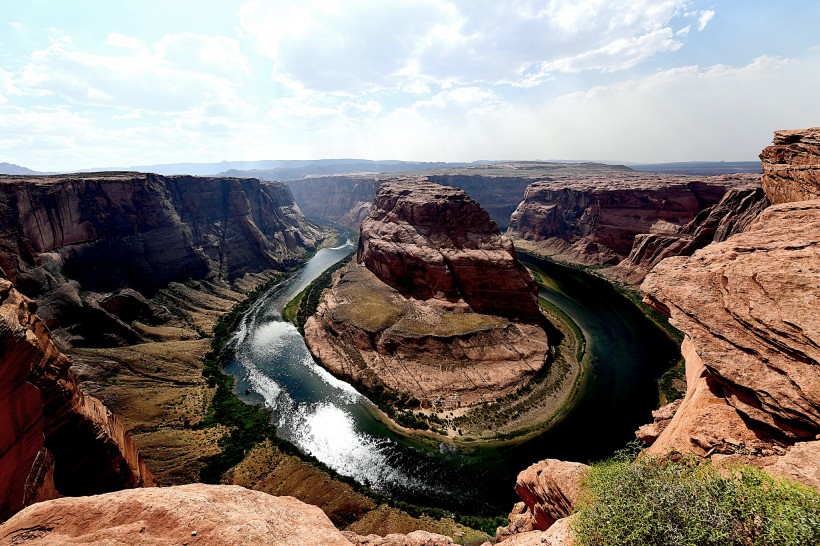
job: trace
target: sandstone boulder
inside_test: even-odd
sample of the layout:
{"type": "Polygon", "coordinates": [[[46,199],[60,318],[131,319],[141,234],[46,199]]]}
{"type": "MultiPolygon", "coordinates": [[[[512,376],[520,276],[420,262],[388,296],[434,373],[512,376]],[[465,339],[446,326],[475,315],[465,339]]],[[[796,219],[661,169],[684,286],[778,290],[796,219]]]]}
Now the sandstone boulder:
{"type": "Polygon", "coordinates": [[[803,200],[820,199],[820,127],[807,129],[775,131],[773,145],[766,148],[760,154],[763,170],[762,185],[770,201],[775,204],[803,200]]]}
{"type": "Polygon", "coordinates": [[[581,490],[580,484],[584,473],[588,467],[584,464],[551,459],[547,459],[530,466],[519,474],[516,481],[515,490],[518,495],[525,503],[534,517],[536,529],[544,531],[551,527],[556,521],[571,515],[574,506],[579,499],[581,490]]]}
{"type": "Polygon", "coordinates": [[[342,535],[319,508],[301,502],[291,497],[277,497],[236,486],[193,484],[178,487],[131,490],[86,497],[57,499],[37,504],[22,511],[0,527],[0,545],[18,544],[45,545],[152,546],[174,545],[229,546],[274,544],[284,546],[350,546],[351,542],[342,535]]]}

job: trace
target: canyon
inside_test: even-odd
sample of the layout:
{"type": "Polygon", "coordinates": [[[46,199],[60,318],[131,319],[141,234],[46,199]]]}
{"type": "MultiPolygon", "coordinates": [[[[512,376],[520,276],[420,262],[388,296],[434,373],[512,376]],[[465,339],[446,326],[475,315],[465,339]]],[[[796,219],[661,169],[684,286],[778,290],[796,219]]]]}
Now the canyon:
{"type": "MultiPolygon", "coordinates": [[[[637,431],[650,453],[691,452],[720,464],[743,461],[820,489],[820,373],[820,328],[814,312],[819,300],[820,129],[776,132],[773,145],[762,152],[762,185],[754,174],[695,177],[635,173],[626,168],[586,165],[581,176],[560,165],[547,178],[520,165],[476,166],[472,175],[392,176],[378,182],[369,176],[321,177],[290,183],[295,200],[284,185],[256,181],[110,173],[31,179],[2,177],[0,234],[2,367],[3,445],[0,449],[0,484],[6,492],[1,520],[36,500],[163,483],[181,483],[197,479],[186,466],[218,451],[219,433],[182,425],[182,419],[200,420],[209,390],[199,371],[217,317],[323,240],[326,232],[302,216],[303,212],[351,226],[362,224],[356,262],[339,271],[304,333],[311,350],[334,373],[374,388],[380,385],[418,398],[425,406],[455,409],[514,393],[544,365],[548,348],[530,274],[515,258],[512,242],[495,228],[514,199],[512,190],[489,215],[478,203],[493,200],[487,171],[518,168],[527,187],[510,218],[508,234],[529,251],[581,266],[602,266],[599,275],[640,288],[647,302],[685,335],[686,397],[655,412],[655,421],[637,431]],[[150,417],[127,381],[161,395],[150,417]],[[431,183],[444,180],[487,190],[485,198],[431,183]],[[78,381],[124,416],[122,421],[77,387],[78,381]],[[187,435],[187,447],[157,448],[177,434],[187,435]],[[439,362],[465,360],[471,365],[446,370],[439,362]],[[175,422],[159,437],[154,427],[162,420],[175,422]]],[[[396,525],[349,525],[359,517],[381,518],[372,500],[262,443],[222,479],[282,495],[301,489],[302,498],[319,499],[329,515],[289,497],[275,497],[233,486],[192,485],[126,491],[37,502],[0,526],[0,543],[174,543],[231,544],[273,537],[283,543],[398,545],[453,544],[452,538],[420,530],[421,520],[406,520],[400,535],[396,525]],[[303,490],[320,482],[322,492],[303,490]]],[[[585,465],[548,459],[522,471],[514,487],[521,500],[497,535],[497,545],[570,544],[572,515],[585,465]]]]}
{"type": "Polygon", "coordinates": [[[545,366],[548,344],[537,302],[533,277],[516,259],[512,243],[499,232],[487,213],[461,190],[412,179],[384,182],[375,198],[373,208],[361,227],[356,263],[345,266],[324,296],[316,312],[305,324],[305,339],[313,355],[333,373],[373,391],[383,387],[406,397],[417,399],[422,408],[459,409],[490,401],[516,391],[545,366]]]}

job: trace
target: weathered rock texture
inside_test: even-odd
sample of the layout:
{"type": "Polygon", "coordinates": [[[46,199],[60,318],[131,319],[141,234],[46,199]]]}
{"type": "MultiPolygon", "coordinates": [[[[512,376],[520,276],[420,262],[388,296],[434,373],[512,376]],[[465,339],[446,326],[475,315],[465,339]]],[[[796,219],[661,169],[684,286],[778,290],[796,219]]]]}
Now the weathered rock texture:
{"type": "Polygon", "coordinates": [[[770,201],[775,204],[805,200],[820,199],[820,127],[807,129],[778,131],[774,134],[773,145],[764,149],[760,155],[763,165],[762,185],[770,201]]]}
{"type": "Polygon", "coordinates": [[[769,455],[782,452],[782,446],[815,439],[820,432],[820,322],[817,311],[820,293],[820,201],[804,201],[768,207],[747,231],[700,250],[690,257],[669,258],[660,263],[647,277],[642,288],[655,306],[671,315],[671,322],[687,335],[683,348],[687,371],[687,395],[672,420],[650,449],[658,453],[673,449],[695,451],[699,453],[741,453],[769,455]]]}
{"type": "Polygon", "coordinates": [[[497,528],[496,544],[507,546],[547,545],[558,546],[569,546],[573,542],[570,524],[574,507],[578,501],[581,493],[581,481],[588,466],[582,464],[551,459],[546,459],[530,466],[518,475],[514,489],[523,502],[516,504],[509,517],[511,523],[506,527],[497,528]]]}
{"type": "Polygon", "coordinates": [[[497,227],[478,203],[468,197],[461,190],[424,182],[398,181],[383,184],[375,200],[374,209],[362,224],[357,259],[382,280],[405,295],[421,300],[437,299],[454,303],[463,300],[476,312],[532,321],[539,318],[535,283],[531,274],[516,258],[512,242],[500,234],[497,227]]]}
{"type": "Polygon", "coordinates": [[[512,244],[500,234],[485,212],[461,191],[426,182],[383,183],[369,218],[362,224],[358,257],[361,264],[351,264],[340,272],[315,314],[305,325],[305,337],[309,348],[329,371],[375,389],[385,387],[448,408],[475,404],[514,392],[544,366],[548,348],[535,297],[535,285],[529,272],[516,260],[512,244]]]}
{"type": "Polygon", "coordinates": [[[38,314],[62,342],[80,344],[109,344],[133,343],[141,338],[128,324],[138,314],[147,322],[156,322],[163,311],[147,307],[141,296],[151,296],[170,282],[191,279],[207,279],[231,282],[244,275],[293,263],[306,251],[315,248],[321,233],[303,218],[285,185],[249,179],[174,177],[134,173],[94,173],[31,178],[0,176],[0,270],[22,292],[38,302],[38,314]]]}
{"type": "Polygon", "coordinates": [[[762,212],[770,204],[762,189],[759,187],[746,189],[731,189],[723,197],[719,203],[708,207],[699,212],[696,217],[677,232],[639,234],[635,236],[632,248],[627,258],[614,267],[607,271],[607,276],[617,278],[631,284],[639,284],[650,270],[664,259],[673,256],[689,256],[697,250],[713,242],[720,242],[737,233],[743,232],[762,212]]]}
{"type": "Polygon", "coordinates": [[[77,544],[107,546],[167,546],[186,544],[208,546],[236,546],[252,544],[273,544],[285,546],[350,546],[351,542],[342,535],[319,508],[301,502],[291,497],[276,497],[237,486],[220,486],[193,484],[179,487],[130,490],[89,497],[57,499],[37,504],[20,512],[0,527],[0,544],[63,545],[77,544]]]}
{"type": "Polygon", "coordinates": [[[534,183],[528,187],[524,199],[512,215],[508,235],[534,242],[541,252],[553,255],[558,259],[592,265],[617,264],[629,256],[639,234],[675,235],[702,210],[718,203],[729,188],[753,186],[758,177],[754,175],[727,175],[703,178],[679,175],[664,175],[648,173],[627,172],[594,172],[585,177],[573,176],[556,176],[549,180],[534,183]]]}
{"type": "Polygon", "coordinates": [[[547,459],[530,466],[519,474],[516,481],[515,490],[518,495],[527,506],[534,519],[534,528],[542,531],[548,529],[557,521],[570,515],[579,498],[581,489],[580,483],[584,473],[588,467],[582,463],[569,462],[552,459],[547,459]]]}
{"type": "Polygon", "coordinates": [[[35,304],[13,288],[10,281],[0,278],[0,428],[0,522],[27,504],[59,495],[91,494],[152,484],[152,478],[134,444],[119,421],[99,400],[84,395],[78,387],[68,359],[56,348],[43,322],[34,314],[35,304]]]}

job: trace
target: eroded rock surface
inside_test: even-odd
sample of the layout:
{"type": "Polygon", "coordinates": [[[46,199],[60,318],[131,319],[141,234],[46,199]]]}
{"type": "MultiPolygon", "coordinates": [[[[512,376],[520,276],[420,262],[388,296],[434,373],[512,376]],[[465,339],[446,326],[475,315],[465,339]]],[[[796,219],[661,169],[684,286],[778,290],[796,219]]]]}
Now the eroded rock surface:
{"type": "Polygon", "coordinates": [[[752,175],[726,175],[710,177],[698,177],[635,172],[628,169],[624,171],[591,172],[587,177],[565,175],[534,183],[528,187],[524,199],[512,216],[508,234],[514,237],[534,242],[540,251],[562,260],[592,265],[617,264],[629,255],[639,234],[676,234],[702,210],[719,202],[729,188],[752,186],[759,177],[752,175]]]}
{"type": "Polygon", "coordinates": [[[177,487],[130,490],[88,497],[58,499],[37,504],[20,512],[0,527],[0,544],[60,545],[139,546],[177,546],[183,544],[210,546],[236,546],[252,544],[273,544],[285,546],[350,546],[351,542],[342,535],[319,508],[301,502],[291,497],[276,497],[237,486],[222,486],[194,484],[177,487]]]}
{"type": "Polygon", "coordinates": [[[581,490],[580,484],[584,473],[588,467],[584,464],[551,459],[547,459],[530,466],[519,474],[516,481],[515,490],[518,495],[527,506],[534,519],[534,528],[543,531],[548,529],[557,521],[570,515],[579,498],[581,490]]]}
{"type": "Polygon", "coordinates": [[[686,359],[688,392],[679,410],[650,449],[659,453],[672,449],[694,451],[700,453],[737,453],[772,455],[784,452],[782,446],[815,439],[820,432],[820,326],[817,310],[820,293],[820,201],[804,201],[770,206],[747,231],[700,250],[692,256],[665,259],[648,276],[642,287],[652,303],[671,315],[671,322],[688,336],[682,349],[686,359]]]}
{"type": "Polygon", "coordinates": [[[665,258],[675,256],[687,256],[713,242],[720,242],[735,234],[745,231],[749,226],[770,204],[761,187],[743,189],[730,189],[718,203],[703,209],[696,217],[677,232],[639,234],[635,236],[633,246],[627,258],[614,267],[607,271],[606,275],[634,285],[639,284],[650,270],[665,258]]]}
{"type": "Polygon", "coordinates": [[[533,321],[540,317],[533,277],[516,258],[512,242],[500,234],[497,227],[478,203],[468,197],[461,190],[424,182],[408,181],[389,182],[382,185],[375,200],[374,209],[362,225],[357,259],[384,282],[406,295],[419,300],[437,299],[453,303],[463,300],[475,312],[533,321]]]}
{"type": "Polygon", "coordinates": [[[820,199],[820,127],[806,129],[775,131],[773,145],[764,149],[760,155],[763,165],[762,185],[770,201],[775,204],[805,200],[820,199]]]}
{"type": "Polygon", "coordinates": [[[305,339],[312,353],[333,373],[376,389],[385,387],[416,398],[423,403],[450,409],[491,400],[516,391],[544,366],[548,348],[536,301],[534,279],[515,257],[512,244],[500,234],[484,210],[459,190],[423,182],[382,184],[370,217],[362,224],[358,258],[360,263],[349,265],[339,273],[315,314],[305,325],[305,339]]]}
{"type": "Polygon", "coordinates": [[[25,505],[61,494],[70,495],[90,494],[152,484],[152,476],[145,466],[135,445],[119,421],[99,400],[85,395],[78,387],[68,359],[55,346],[43,322],[34,314],[35,304],[13,288],[10,281],[0,278],[0,419],[0,522],[25,505]]]}
{"type": "Polygon", "coordinates": [[[38,302],[39,315],[63,343],[79,345],[116,345],[140,341],[140,334],[132,327],[128,319],[139,316],[146,323],[161,321],[162,310],[147,306],[141,296],[149,297],[170,283],[197,278],[231,282],[245,275],[291,264],[306,251],[314,249],[322,234],[302,217],[285,185],[249,179],[207,178],[130,173],[93,173],[85,174],[33,177],[1,176],[0,185],[0,270],[20,291],[38,302]]]}

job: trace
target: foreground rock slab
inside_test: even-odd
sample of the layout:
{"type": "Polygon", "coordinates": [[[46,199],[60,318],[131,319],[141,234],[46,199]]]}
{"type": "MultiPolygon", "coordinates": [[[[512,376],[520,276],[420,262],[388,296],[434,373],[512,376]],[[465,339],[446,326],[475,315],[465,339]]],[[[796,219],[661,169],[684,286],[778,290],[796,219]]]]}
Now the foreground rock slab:
{"type": "Polygon", "coordinates": [[[57,499],[32,506],[19,513],[0,527],[0,545],[21,544],[36,545],[163,546],[170,545],[228,546],[272,544],[284,546],[350,546],[350,542],[333,525],[320,509],[289,497],[276,497],[237,486],[221,486],[194,484],[178,487],[131,490],[90,497],[57,499]]]}
{"type": "Polygon", "coordinates": [[[781,204],[768,208],[746,232],[700,250],[688,258],[670,258],[660,263],[648,276],[642,287],[652,304],[671,315],[671,322],[688,336],[682,346],[687,368],[688,392],[677,413],[650,449],[658,453],[674,449],[708,453],[773,455],[782,453],[785,445],[814,440],[820,432],[820,315],[816,312],[820,303],[820,200],[781,204]]]}

